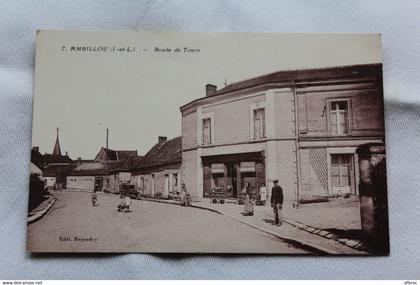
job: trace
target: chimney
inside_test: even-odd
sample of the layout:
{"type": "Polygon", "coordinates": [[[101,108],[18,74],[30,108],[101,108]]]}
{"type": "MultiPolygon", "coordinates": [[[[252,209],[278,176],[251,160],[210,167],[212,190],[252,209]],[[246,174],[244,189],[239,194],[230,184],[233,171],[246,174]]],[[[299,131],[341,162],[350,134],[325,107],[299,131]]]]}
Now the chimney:
{"type": "Polygon", "coordinates": [[[81,165],[81,157],[78,157],[77,160],[76,166],[77,164],[77,166],[81,165]]]}
{"type": "Polygon", "coordinates": [[[217,86],[212,84],[207,84],[206,87],[206,97],[209,96],[210,96],[217,92],[217,86]]]}
{"type": "Polygon", "coordinates": [[[167,137],[163,136],[159,136],[158,139],[158,143],[162,143],[166,141],[167,141],[167,137]]]}
{"type": "Polygon", "coordinates": [[[39,152],[39,146],[33,146],[32,149],[37,152],[39,152]]]}

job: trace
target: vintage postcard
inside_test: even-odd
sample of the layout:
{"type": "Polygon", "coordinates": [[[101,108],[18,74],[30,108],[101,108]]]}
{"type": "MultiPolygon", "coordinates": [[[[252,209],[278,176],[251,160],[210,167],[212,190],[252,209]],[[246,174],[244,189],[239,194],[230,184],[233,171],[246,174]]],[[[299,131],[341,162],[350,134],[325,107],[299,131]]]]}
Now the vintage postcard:
{"type": "Polygon", "coordinates": [[[131,252],[154,253],[208,253],[330,255],[389,255],[389,247],[384,112],[380,34],[306,34],[111,32],[73,32],[39,31],[37,35],[34,89],[32,143],[30,169],[27,250],[31,252],[131,252]]]}

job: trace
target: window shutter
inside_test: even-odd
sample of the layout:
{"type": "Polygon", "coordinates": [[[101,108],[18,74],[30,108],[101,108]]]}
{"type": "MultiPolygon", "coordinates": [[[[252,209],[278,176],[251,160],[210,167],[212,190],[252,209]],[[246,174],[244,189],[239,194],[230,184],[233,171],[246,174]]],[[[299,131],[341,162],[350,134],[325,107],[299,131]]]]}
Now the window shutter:
{"type": "Polygon", "coordinates": [[[333,134],[338,134],[337,123],[337,114],[334,110],[332,113],[331,111],[331,116],[330,120],[331,126],[331,130],[333,134]]]}
{"type": "Polygon", "coordinates": [[[342,111],[338,114],[339,116],[339,122],[340,126],[341,134],[343,134],[347,133],[347,120],[346,111],[342,111]]]}
{"type": "Polygon", "coordinates": [[[256,162],[256,175],[257,181],[256,181],[258,189],[261,185],[261,183],[265,183],[265,165],[263,161],[260,161],[256,162]]]}
{"type": "Polygon", "coordinates": [[[265,109],[263,108],[259,108],[261,109],[255,109],[254,112],[254,138],[259,139],[263,138],[266,136],[265,133],[265,109]]]}
{"type": "Polygon", "coordinates": [[[254,110],[254,138],[258,139],[259,137],[259,119],[257,110],[254,110]]]}
{"type": "Polygon", "coordinates": [[[211,144],[211,119],[209,118],[205,118],[207,119],[203,119],[202,123],[203,127],[203,140],[203,144],[211,144]]]}
{"type": "Polygon", "coordinates": [[[265,122],[265,109],[261,109],[261,114],[262,130],[262,137],[266,138],[264,137],[266,137],[265,122]]]}
{"type": "Polygon", "coordinates": [[[204,197],[208,197],[211,190],[211,178],[212,180],[211,173],[211,166],[209,165],[204,165],[203,168],[203,188],[204,194],[203,192],[204,197]]]}

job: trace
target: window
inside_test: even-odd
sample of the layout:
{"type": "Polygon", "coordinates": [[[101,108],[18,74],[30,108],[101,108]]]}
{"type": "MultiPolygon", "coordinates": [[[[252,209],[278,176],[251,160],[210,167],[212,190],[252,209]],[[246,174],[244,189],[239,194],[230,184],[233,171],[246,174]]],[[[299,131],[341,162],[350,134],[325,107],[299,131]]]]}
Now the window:
{"type": "Polygon", "coordinates": [[[265,108],[257,108],[259,109],[254,109],[254,139],[259,139],[266,138],[265,121],[265,108]]]}
{"type": "Polygon", "coordinates": [[[348,105],[347,101],[331,101],[330,104],[330,126],[332,134],[339,135],[344,135],[348,134],[348,105]]]}
{"type": "Polygon", "coordinates": [[[168,193],[170,190],[170,181],[169,174],[164,174],[164,182],[165,180],[164,189],[164,193],[168,193]]]}
{"type": "Polygon", "coordinates": [[[222,163],[214,163],[212,164],[211,165],[211,172],[212,176],[211,185],[211,190],[215,190],[220,191],[224,190],[225,181],[224,179],[225,165],[222,163]]]}
{"type": "Polygon", "coordinates": [[[351,163],[351,155],[345,154],[333,154],[331,157],[331,183],[333,187],[341,187],[350,186],[351,184],[351,177],[350,173],[351,163]]]}
{"type": "Polygon", "coordinates": [[[174,173],[173,176],[173,185],[174,187],[178,187],[179,185],[178,186],[179,182],[179,175],[178,173],[174,173]]]}
{"type": "Polygon", "coordinates": [[[143,190],[144,188],[144,177],[140,177],[139,182],[139,189],[143,190]]]}
{"type": "Polygon", "coordinates": [[[207,145],[212,144],[212,140],[211,138],[212,134],[211,125],[211,118],[206,118],[202,120],[202,143],[203,145],[207,145]]]}

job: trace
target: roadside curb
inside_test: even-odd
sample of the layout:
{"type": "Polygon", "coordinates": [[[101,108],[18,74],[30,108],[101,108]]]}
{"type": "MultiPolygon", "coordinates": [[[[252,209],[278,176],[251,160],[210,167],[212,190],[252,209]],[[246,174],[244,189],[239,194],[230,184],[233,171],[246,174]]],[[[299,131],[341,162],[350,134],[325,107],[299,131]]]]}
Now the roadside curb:
{"type": "MultiPolygon", "coordinates": [[[[339,255],[340,253],[333,250],[328,249],[321,246],[316,245],[312,243],[301,240],[284,235],[271,231],[262,228],[242,219],[232,216],[219,210],[209,208],[202,206],[192,205],[189,207],[210,211],[222,215],[240,222],[248,226],[265,233],[276,237],[289,243],[301,246],[301,247],[306,248],[321,254],[335,255],[339,255]]],[[[138,198],[141,200],[159,203],[170,204],[175,205],[179,205],[179,203],[175,203],[168,200],[162,200],[147,198],[138,198]]]]}
{"type": "Polygon", "coordinates": [[[283,221],[295,227],[305,231],[312,234],[336,241],[344,245],[362,252],[366,252],[367,246],[363,242],[359,240],[342,238],[338,238],[333,234],[328,231],[324,230],[304,224],[296,221],[285,219],[283,221]]]}
{"type": "Polygon", "coordinates": [[[27,222],[27,224],[30,224],[37,221],[43,217],[50,209],[53,205],[57,199],[53,196],[51,194],[52,199],[51,200],[45,208],[33,215],[28,217],[27,222]]]}
{"type": "MultiPolygon", "coordinates": [[[[367,245],[362,242],[363,241],[353,239],[339,238],[334,235],[328,231],[318,228],[307,225],[293,220],[287,219],[283,219],[284,222],[299,229],[312,234],[328,239],[335,241],[343,245],[361,252],[362,253],[367,253],[367,245]]],[[[295,241],[303,246],[307,246],[312,248],[316,248],[321,252],[329,254],[340,254],[340,253],[302,241],[297,240],[288,236],[280,235],[277,233],[263,229],[244,220],[230,215],[219,210],[214,209],[203,206],[198,206],[193,204],[191,207],[209,211],[229,217],[247,225],[254,228],[287,241],[291,242],[295,241]]],[[[180,204],[171,200],[162,200],[150,198],[138,198],[142,200],[154,202],[179,205],[180,204]]]]}

